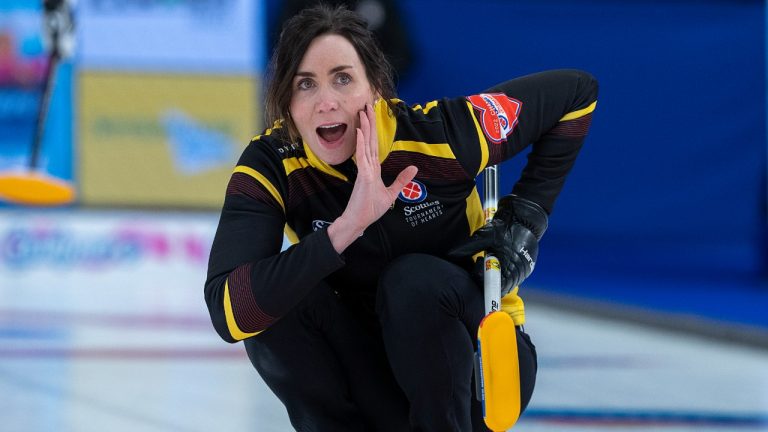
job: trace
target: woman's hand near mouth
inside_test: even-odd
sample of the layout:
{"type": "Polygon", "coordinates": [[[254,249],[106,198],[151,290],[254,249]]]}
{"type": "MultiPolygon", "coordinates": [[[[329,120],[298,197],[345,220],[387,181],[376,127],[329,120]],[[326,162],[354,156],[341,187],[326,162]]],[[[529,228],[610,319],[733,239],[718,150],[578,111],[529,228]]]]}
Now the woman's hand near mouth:
{"type": "Polygon", "coordinates": [[[378,139],[376,131],[376,121],[374,111],[370,104],[366,104],[365,109],[359,112],[360,126],[357,130],[357,139],[355,156],[358,172],[350,199],[343,213],[328,229],[328,234],[336,251],[341,253],[364,232],[366,228],[381,217],[390,207],[404,186],[414,178],[417,173],[417,168],[411,165],[402,170],[390,186],[385,186],[381,177],[381,168],[378,151],[378,139]]]}

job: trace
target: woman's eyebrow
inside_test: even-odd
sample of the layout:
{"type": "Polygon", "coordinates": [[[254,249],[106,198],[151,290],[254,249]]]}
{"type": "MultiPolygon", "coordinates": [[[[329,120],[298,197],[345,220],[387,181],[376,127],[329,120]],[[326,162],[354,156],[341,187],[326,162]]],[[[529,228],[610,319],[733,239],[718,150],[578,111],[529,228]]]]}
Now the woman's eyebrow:
{"type": "MultiPolygon", "coordinates": [[[[340,65],[331,69],[328,73],[328,75],[330,75],[346,69],[353,68],[353,66],[349,65],[340,65]]],[[[295,75],[297,76],[306,77],[314,77],[317,75],[313,72],[305,71],[297,71],[295,75]]]]}

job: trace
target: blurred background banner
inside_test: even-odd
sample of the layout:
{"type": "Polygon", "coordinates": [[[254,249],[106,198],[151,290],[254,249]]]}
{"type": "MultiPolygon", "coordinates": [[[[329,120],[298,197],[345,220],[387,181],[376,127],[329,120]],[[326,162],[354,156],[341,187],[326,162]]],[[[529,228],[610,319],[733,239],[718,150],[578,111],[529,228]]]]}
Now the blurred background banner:
{"type": "MultiPolygon", "coordinates": [[[[165,285],[189,287],[201,286],[217,219],[210,213],[166,212],[152,215],[136,211],[56,211],[40,213],[15,208],[0,214],[0,310],[33,310],[44,306],[47,310],[127,313],[138,310],[166,313],[194,310],[203,312],[204,304],[197,295],[169,295],[165,285]]],[[[190,288],[190,292],[202,291],[190,288]]]]}
{"type": "Polygon", "coordinates": [[[210,208],[220,207],[229,176],[238,157],[255,132],[260,111],[256,107],[257,82],[249,76],[222,76],[179,74],[125,73],[82,71],[79,82],[79,174],[83,204],[101,205],[210,208]]]}

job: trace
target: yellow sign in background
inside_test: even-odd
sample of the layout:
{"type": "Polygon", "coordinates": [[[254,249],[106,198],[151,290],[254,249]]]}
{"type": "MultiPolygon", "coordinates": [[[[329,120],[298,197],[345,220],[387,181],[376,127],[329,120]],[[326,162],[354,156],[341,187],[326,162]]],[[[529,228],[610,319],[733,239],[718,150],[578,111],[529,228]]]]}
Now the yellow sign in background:
{"type": "Polygon", "coordinates": [[[218,208],[223,201],[226,184],[239,155],[260,126],[261,113],[256,107],[258,79],[247,76],[235,76],[113,73],[88,71],[79,74],[78,91],[78,174],[81,190],[81,202],[88,205],[165,207],[172,208],[218,208]]]}

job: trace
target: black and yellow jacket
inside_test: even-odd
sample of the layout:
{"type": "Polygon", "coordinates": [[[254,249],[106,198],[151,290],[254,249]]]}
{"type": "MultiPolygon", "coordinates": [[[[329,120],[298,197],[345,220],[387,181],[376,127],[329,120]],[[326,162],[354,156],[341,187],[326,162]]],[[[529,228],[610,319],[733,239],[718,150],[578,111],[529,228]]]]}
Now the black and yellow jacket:
{"type": "MultiPolygon", "coordinates": [[[[383,183],[390,184],[401,170],[410,165],[418,167],[417,177],[402,190],[392,208],[339,256],[331,245],[326,229],[345,209],[355,181],[356,169],[353,159],[334,167],[319,160],[303,142],[291,142],[279,122],[254,139],[244,151],[230,179],[210,257],[205,296],[214,327],[223,339],[233,342],[257,335],[285,314],[322,280],[328,283],[346,298],[359,302],[362,308],[372,311],[377,280],[383,268],[396,256],[416,252],[444,256],[449,249],[463,242],[483,223],[483,212],[474,181],[486,166],[501,163],[532,144],[527,163],[512,192],[536,202],[550,212],[585,138],[596,103],[597,83],[591,75],[577,70],[560,70],[534,74],[506,82],[477,95],[442,100],[409,107],[399,100],[393,100],[394,110],[381,100],[375,108],[383,183]],[[281,252],[284,232],[295,244],[281,252]]],[[[523,304],[515,290],[502,301],[517,324],[524,323],[523,304]]]]}

